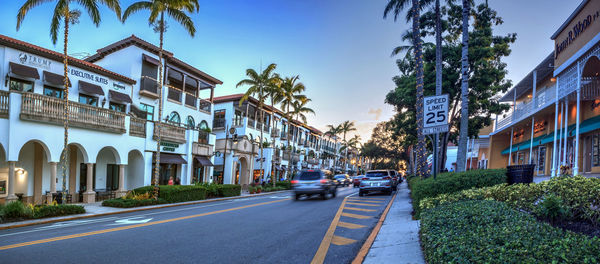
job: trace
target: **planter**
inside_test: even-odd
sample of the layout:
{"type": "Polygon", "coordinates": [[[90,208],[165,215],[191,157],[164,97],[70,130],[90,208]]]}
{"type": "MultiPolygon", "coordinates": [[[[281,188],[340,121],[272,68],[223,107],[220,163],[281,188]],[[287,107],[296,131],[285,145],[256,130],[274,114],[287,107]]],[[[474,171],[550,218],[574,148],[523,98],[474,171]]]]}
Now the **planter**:
{"type": "Polygon", "coordinates": [[[533,178],[535,166],[535,164],[527,164],[523,165],[519,165],[507,166],[507,170],[506,174],[507,178],[507,183],[509,184],[522,183],[531,183],[533,182],[533,178]]]}

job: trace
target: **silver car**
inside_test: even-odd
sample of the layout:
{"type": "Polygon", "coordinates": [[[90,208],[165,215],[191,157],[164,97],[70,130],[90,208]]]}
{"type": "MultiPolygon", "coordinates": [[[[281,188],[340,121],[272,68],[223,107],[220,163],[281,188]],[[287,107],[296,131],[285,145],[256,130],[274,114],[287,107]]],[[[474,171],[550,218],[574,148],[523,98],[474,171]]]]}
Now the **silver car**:
{"type": "Polygon", "coordinates": [[[388,195],[391,195],[393,188],[393,181],[392,176],[388,170],[370,170],[372,171],[367,171],[365,175],[361,180],[359,188],[359,196],[362,196],[371,192],[382,192],[388,195]]]}
{"type": "Polygon", "coordinates": [[[319,194],[323,200],[327,199],[329,194],[330,195],[335,198],[337,191],[337,186],[333,179],[333,175],[330,171],[326,170],[302,170],[291,182],[294,193],[295,200],[298,200],[302,195],[306,195],[310,196],[315,194],[319,194]]]}

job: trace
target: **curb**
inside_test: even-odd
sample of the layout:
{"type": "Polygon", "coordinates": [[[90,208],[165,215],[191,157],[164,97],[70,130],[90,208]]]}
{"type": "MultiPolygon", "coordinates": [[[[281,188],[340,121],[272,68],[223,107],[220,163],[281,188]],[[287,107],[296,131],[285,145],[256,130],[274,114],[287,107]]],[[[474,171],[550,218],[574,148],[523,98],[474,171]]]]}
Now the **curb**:
{"type": "Polygon", "coordinates": [[[37,222],[25,223],[6,226],[0,226],[0,230],[4,230],[23,227],[37,225],[59,222],[89,218],[103,216],[127,213],[150,210],[173,207],[206,203],[215,202],[238,199],[242,199],[251,198],[275,194],[288,192],[290,190],[281,191],[269,192],[245,196],[238,196],[219,198],[178,203],[160,205],[160,206],[147,207],[143,207],[127,210],[112,212],[103,213],[90,215],[82,215],[64,218],[56,219],[49,219],[37,222]]]}
{"type": "Polygon", "coordinates": [[[375,240],[380,230],[382,225],[386,218],[391,206],[395,201],[397,194],[396,192],[392,198],[385,209],[383,213],[379,219],[376,225],[362,246],[357,255],[351,263],[354,264],[362,264],[375,240]]]}

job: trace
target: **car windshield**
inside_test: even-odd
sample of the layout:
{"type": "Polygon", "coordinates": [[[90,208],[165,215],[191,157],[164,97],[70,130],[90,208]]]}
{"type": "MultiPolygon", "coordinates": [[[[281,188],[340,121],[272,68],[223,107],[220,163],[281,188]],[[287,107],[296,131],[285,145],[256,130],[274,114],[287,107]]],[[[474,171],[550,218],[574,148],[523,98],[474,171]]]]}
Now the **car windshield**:
{"type": "Polygon", "coordinates": [[[386,171],[375,171],[371,172],[367,172],[366,174],[366,177],[384,177],[388,176],[388,172],[386,171]]]}
{"type": "Polygon", "coordinates": [[[320,172],[316,171],[311,171],[313,172],[301,172],[299,176],[299,180],[317,180],[321,178],[320,172]]]}
{"type": "Polygon", "coordinates": [[[345,178],[345,175],[336,175],[335,178],[345,178]]]}

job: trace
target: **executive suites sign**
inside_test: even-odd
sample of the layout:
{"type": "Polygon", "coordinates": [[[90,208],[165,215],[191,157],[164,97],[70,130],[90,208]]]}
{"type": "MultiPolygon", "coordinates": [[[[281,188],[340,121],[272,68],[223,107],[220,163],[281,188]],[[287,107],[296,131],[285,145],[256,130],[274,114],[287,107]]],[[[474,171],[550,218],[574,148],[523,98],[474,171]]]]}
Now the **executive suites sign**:
{"type": "Polygon", "coordinates": [[[555,42],[555,49],[554,53],[555,61],[555,65],[557,68],[564,63],[597,35],[600,31],[600,1],[594,0],[587,2],[583,8],[568,22],[568,25],[563,28],[558,35],[553,35],[553,39],[555,42]]]}
{"type": "Polygon", "coordinates": [[[83,79],[87,79],[87,80],[106,85],[110,82],[107,78],[97,75],[82,71],[77,69],[71,68],[69,72],[71,75],[79,77],[83,79]]]}

